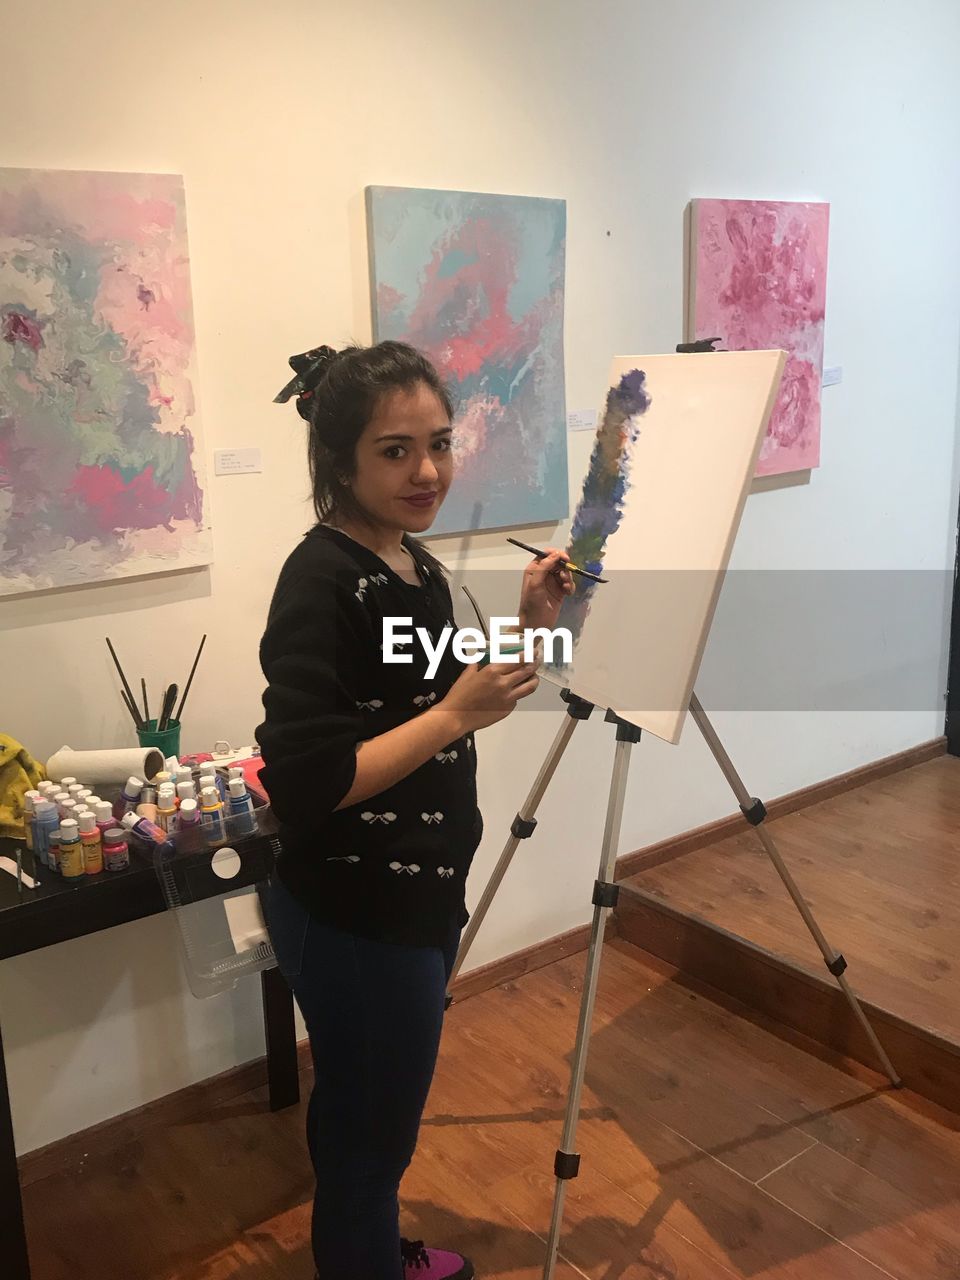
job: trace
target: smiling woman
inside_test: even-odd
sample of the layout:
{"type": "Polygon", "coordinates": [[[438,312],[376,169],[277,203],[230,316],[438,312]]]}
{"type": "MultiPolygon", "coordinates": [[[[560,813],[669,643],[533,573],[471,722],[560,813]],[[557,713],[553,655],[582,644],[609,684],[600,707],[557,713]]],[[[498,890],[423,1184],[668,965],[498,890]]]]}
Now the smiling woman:
{"type": "Polygon", "coordinates": [[[453,406],[432,364],[405,343],[385,342],[369,348],[318,348],[290,359],[296,375],[276,399],[297,397],[297,409],[310,425],[309,457],[317,524],[288,558],[280,574],[261,645],[266,719],[257,731],[265,766],[260,774],[281,824],[281,851],[265,910],[278,961],[304,1013],[314,1057],[315,1089],[308,1115],[308,1139],[318,1177],[313,1218],[313,1250],[322,1273],[363,1277],[367,1280],[469,1280],[474,1269],[458,1254],[410,1245],[399,1237],[397,1188],[414,1149],[439,1045],[446,989],[466,915],[465,880],[483,829],[476,798],[475,731],[503,719],[538,686],[534,663],[463,663],[448,645],[428,665],[422,652],[396,665],[386,660],[382,628],[385,617],[407,616],[420,633],[433,637],[452,627],[453,607],[443,567],[414,535],[429,529],[455,477],[451,449],[453,406]]]}

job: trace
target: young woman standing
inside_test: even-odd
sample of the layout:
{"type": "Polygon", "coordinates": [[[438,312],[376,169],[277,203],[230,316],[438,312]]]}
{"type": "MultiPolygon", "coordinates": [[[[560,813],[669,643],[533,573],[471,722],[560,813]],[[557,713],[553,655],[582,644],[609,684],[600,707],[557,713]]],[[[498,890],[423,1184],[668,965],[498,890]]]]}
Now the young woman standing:
{"type": "MultiPolygon", "coordinates": [[[[459,664],[448,646],[434,680],[425,679],[426,657],[412,649],[410,664],[383,663],[382,618],[408,617],[434,635],[455,620],[443,567],[413,535],[429,530],[453,480],[453,406],[432,364],[405,343],[385,342],[369,348],[319,348],[289,360],[296,374],[277,400],[296,394],[298,411],[309,422],[309,461],[317,523],[289,556],[280,573],[261,646],[265,718],[257,733],[264,761],[261,776],[281,825],[282,852],[267,900],[268,924],[281,969],[293,989],[308,1030],[316,1075],[306,1122],[316,1182],[311,1238],[321,1280],[470,1280],[474,1269],[462,1255],[403,1239],[399,1229],[398,1187],[412,1156],[436,1061],[448,981],[465,921],[465,880],[483,828],[476,800],[475,732],[508,716],[537,686],[536,664],[459,664]]],[[[519,611],[522,627],[552,626],[572,582],[558,549],[525,569],[519,611]]]]}

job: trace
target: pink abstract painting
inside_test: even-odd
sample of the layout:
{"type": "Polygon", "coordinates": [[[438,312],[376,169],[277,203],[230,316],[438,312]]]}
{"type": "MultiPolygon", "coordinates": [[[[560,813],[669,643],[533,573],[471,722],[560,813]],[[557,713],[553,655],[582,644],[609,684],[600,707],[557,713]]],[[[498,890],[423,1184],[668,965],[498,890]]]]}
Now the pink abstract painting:
{"type": "Polygon", "coordinates": [[[757,476],[775,475],[817,467],[820,459],[821,388],[823,356],[829,205],[824,203],[699,199],[692,202],[690,225],[690,290],[687,323],[687,340],[720,337],[718,349],[739,350],[785,349],[789,354],[780,392],[757,464],[757,476]]]}
{"type": "Polygon", "coordinates": [[[195,390],[194,338],[183,180],[171,175],[0,169],[0,595],[209,564],[211,551],[195,390]]]}

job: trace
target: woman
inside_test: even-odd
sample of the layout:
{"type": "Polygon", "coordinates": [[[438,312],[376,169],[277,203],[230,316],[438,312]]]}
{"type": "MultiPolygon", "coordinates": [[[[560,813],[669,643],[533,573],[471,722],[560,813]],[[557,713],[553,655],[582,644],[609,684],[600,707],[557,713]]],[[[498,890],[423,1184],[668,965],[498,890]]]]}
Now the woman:
{"type": "MultiPolygon", "coordinates": [[[[281,969],[292,987],[308,1028],[316,1076],[306,1125],[316,1180],[311,1242],[319,1275],[355,1280],[468,1280],[475,1272],[463,1256],[400,1238],[398,1199],[399,1182],[413,1154],[438,1052],[447,984],[466,917],[465,879],[483,829],[477,804],[474,733],[508,716],[537,686],[536,664],[459,664],[448,646],[434,680],[426,681],[423,653],[400,665],[382,661],[383,617],[408,617],[435,637],[454,617],[443,567],[412,534],[429,530],[453,480],[452,404],[429,360],[404,343],[384,342],[369,348],[319,348],[289,360],[297,375],[277,399],[297,394],[297,409],[309,424],[309,463],[317,522],[281,569],[261,646],[266,719],[256,732],[265,763],[261,776],[281,825],[282,850],[267,901],[268,924],[281,969]]],[[[522,626],[552,626],[573,583],[557,549],[525,569],[519,612],[522,626]]]]}

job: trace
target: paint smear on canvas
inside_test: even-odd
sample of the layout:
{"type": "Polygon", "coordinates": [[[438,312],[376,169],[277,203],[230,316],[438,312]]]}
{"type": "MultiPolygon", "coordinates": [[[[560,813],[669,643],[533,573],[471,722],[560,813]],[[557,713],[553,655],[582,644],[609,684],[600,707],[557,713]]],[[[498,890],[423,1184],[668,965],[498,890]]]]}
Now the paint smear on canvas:
{"type": "Polygon", "coordinates": [[[507,526],[561,518],[568,512],[563,346],[565,203],[559,200],[372,186],[367,192],[375,339],[403,339],[430,356],[453,394],[456,412],[454,447],[457,476],[430,534],[507,526]]]}
{"type": "Polygon", "coordinates": [[[206,564],[210,558],[195,394],[194,337],[183,185],[178,176],[0,169],[0,594],[206,564]]]}
{"type": "Polygon", "coordinates": [[[816,467],[820,458],[821,405],[829,204],[817,203],[698,199],[693,202],[691,222],[694,283],[691,318],[694,338],[721,337],[720,349],[735,350],[785,349],[789,356],[779,396],[758,460],[757,475],[773,475],[816,467]]]}
{"type": "MultiPolygon", "coordinates": [[[[571,528],[566,554],[573,563],[592,573],[601,574],[606,542],[619,529],[630,484],[632,449],[640,430],[640,419],[652,402],[645,372],[634,368],[623,375],[617,384],[608,391],[603,417],[599,426],[581,496],[571,528]]],[[[569,628],[575,649],[595,592],[605,586],[574,575],[577,590],[562,603],[557,625],[569,628]]]]}

